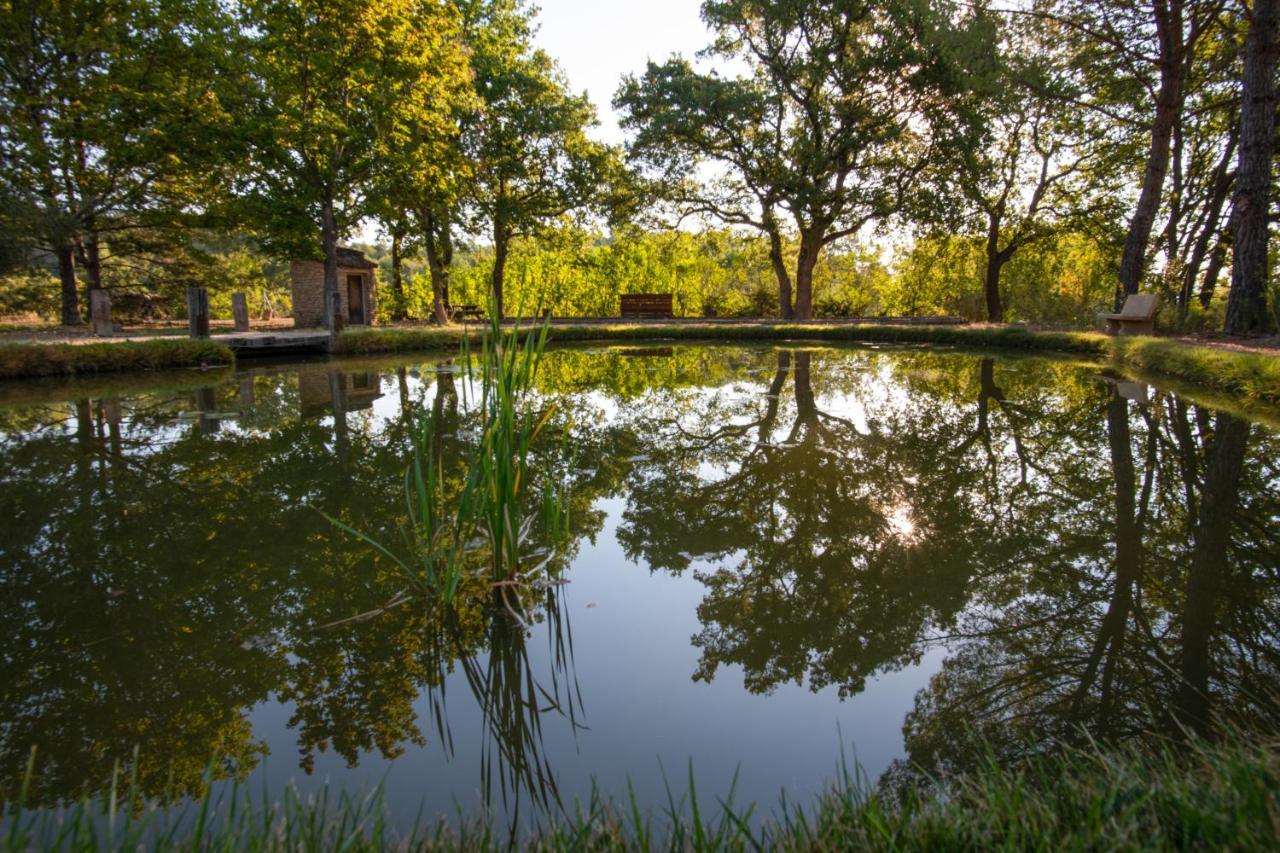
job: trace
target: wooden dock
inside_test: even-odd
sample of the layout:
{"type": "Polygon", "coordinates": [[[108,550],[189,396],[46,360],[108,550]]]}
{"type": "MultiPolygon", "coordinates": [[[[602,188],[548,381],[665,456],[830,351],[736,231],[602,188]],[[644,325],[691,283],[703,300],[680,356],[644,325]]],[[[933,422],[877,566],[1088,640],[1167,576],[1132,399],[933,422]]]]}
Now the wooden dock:
{"type": "Polygon", "coordinates": [[[231,347],[237,358],[272,357],[276,356],[302,354],[323,354],[329,352],[329,334],[326,330],[303,329],[266,332],[252,332],[221,335],[215,335],[212,339],[231,347]]]}

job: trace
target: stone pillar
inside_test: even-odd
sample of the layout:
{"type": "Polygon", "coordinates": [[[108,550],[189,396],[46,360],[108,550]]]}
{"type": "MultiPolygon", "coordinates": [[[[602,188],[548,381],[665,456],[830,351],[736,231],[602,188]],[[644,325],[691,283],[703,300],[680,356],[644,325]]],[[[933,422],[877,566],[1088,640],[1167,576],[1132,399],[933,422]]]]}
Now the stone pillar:
{"type": "Polygon", "coordinates": [[[235,326],[235,333],[250,332],[249,312],[246,293],[240,292],[236,292],[232,294],[232,307],[235,326]]]}
{"type": "Polygon", "coordinates": [[[94,335],[101,336],[111,336],[114,332],[111,316],[109,293],[104,289],[96,288],[89,290],[91,322],[94,335]]]}
{"type": "Polygon", "coordinates": [[[189,328],[189,335],[193,338],[209,338],[209,310],[207,289],[199,287],[187,287],[186,292],[186,298],[189,328]]]}

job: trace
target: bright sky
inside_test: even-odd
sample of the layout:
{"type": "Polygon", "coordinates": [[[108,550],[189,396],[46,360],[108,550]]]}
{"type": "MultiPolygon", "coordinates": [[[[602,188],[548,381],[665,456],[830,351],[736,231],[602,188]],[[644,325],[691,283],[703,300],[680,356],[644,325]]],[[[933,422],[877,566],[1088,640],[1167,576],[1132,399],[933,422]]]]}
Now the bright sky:
{"type": "MultiPolygon", "coordinates": [[[[642,74],[648,60],[662,61],[676,52],[693,61],[696,53],[710,43],[711,35],[702,22],[699,14],[702,0],[541,0],[538,4],[536,44],[558,62],[575,93],[585,90],[598,112],[600,126],[594,136],[607,143],[620,144],[625,140],[611,102],[624,74],[642,74]]],[[[382,238],[377,223],[367,219],[357,232],[360,242],[373,243],[382,238]]],[[[697,63],[704,71],[707,64],[697,63]]]]}
{"type": "Polygon", "coordinates": [[[559,62],[575,92],[586,90],[598,110],[601,124],[598,136],[603,142],[620,143],[623,139],[611,102],[623,74],[642,73],[649,58],[660,62],[675,52],[690,58],[710,42],[710,35],[698,15],[702,0],[542,0],[539,4],[537,44],[559,62]]]}

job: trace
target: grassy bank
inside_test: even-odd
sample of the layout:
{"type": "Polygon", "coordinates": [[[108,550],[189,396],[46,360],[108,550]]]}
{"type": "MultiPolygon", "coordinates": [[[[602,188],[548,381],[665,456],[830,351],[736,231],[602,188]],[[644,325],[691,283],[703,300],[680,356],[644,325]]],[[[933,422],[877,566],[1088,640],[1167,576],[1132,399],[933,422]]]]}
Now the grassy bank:
{"type": "MultiPolygon", "coordinates": [[[[682,323],[553,326],[549,334],[552,342],[671,341],[765,342],[776,341],[857,342],[942,345],[972,348],[1074,353],[1106,359],[1117,371],[1167,377],[1222,393],[1272,403],[1280,403],[1280,357],[1148,337],[1112,337],[1092,332],[1033,331],[1017,327],[967,326],[881,325],[723,324],[682,323]]],[[[350,355],[446,349],[459,346],[465,333],[461,327],[443,328],[393,328],[345,332],[338,342],[338,352],[350,355]]]]}
{"type": "Polygon", "coordinates": [[[235,360],[231,350],[222,344],[211,341],[183,338],[77,344],[0,344],[0,379],[35,377],[89,376],[98,374],[169,369],[232,364],[235,360]]]}
{"type": "Polygon", "coordinates": [[[1265,354],[1196,345],[1150,337],[1108,339],[1110,359],[1118,368],[1173,378],[1190,384],[1237,396],[1280,404],[1280,353],[1265,354]]]}
{"type": "MultiPolygon", "coordinates": [[[[1115,371],[1141,376],[1172,379],[1222,394],[1272,404],[1280,403],[1280,357],[1154,338],[1118,338],[1091,332],[1032,331],[1017,327],[969,326],[716,323],[561,325],[551,327],[550,340],[554,343],[652,341],[780,342],[792,341],[918,344],[1027,352],[1062,352],[1107,360],[1115,371]]],[[[79,376],[233,363],[231,350],[216,342],[176,339],[78,344],[0,344],[0,379],[30,377],[79,376]]],[[[388,328],[347,331],[338,339],[337,354],[353,356],[456,349],[467,333],[478,343],[479,327],[388,328]]]]}
{"type": "MultiPolygon", "coordinates": [[[[1099,334],[1075,332],[1034,332],[1018,327],[894,325],[871,325],[727,323],[646,323],[606,325],[557,325],[551,327],[549,337],[552,342],[671,341],[761,342],[798,340],[844,342],[920,343],[1005,348],[1023,350],[1052,350],[1100,355],[1107,352],[1107,337],[1099,334]]],[[[450,348],[459,346],[465,334],[461,326],[443,328],[404,328],[368,329],[345,332],[339,339],[337,352],[344,354],[360,354],[450,348]]],[[[479,340],[479,329],[470,327],[472,339],[479,340]]]]}
{"type": "MultiPolygon", "coordinates": [[[[653,814],[633,804],[610,804],[597,797],[538,823],[544,828],[518,839],[521,847],[547,850],[612,849],[733,850],[765,849],[986,850],[1274,849],[1280,812],[1280,742],[1235,740],[1227,743],[1088,750],[1041,757],[1007,771],[990,762],[968,775],[953,777],[920,793],[889,797],[869,792],[847,771],[815,803],[781,806],[763,821],[752,808],[689,791],[653,814]]],[[[302,797],[289,789],[276,801],[234,790],[199,801],[180,813],[136,809],[125,780],[117,780],[115,799],[86,800],[57,811],[26,812],[12,806],[5,810],[3,848],[10,851],[38,848],[105,849],[251,849],[268,850],[497,849],[512,846],[508,832],[490,823],[426,824],[402,832],[390,828],[379,795],[302,797]]]]}

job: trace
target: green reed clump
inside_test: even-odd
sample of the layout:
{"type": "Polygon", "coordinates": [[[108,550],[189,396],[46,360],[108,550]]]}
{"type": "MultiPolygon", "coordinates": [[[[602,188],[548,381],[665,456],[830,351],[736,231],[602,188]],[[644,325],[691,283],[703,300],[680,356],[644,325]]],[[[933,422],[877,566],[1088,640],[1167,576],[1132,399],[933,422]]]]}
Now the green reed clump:
{"type": "MultiPolygon", "coordinates": [[[[483,337],[479,357],[479,409],[482,422],[479,442],[471,461],[465,494],[476,529],[487,541],[493,576],[498,581],[512,580],[520,571],[522,554],[527,547],[536,515],[527,511],[530,448],[554,412],[554,406],[549,406],[539,415],[531,411],[529,397],[547,341],[548,323],[522,336],[519,325],[504,333],[496,314],[491,311],[489,332],[483,337]]],[[[470,379],[476,373],[464,342],[464,360],[470,379]]],[[[545,516],[548,495],[540,495],[545,516]]]]}
{"type": "MultiPolygon", "coordinates": [[[[484,574],[495,584],[519,584],[534,580],[550,560],[550,549],[533,549],[533,534],[540,520],[542,535],[553,545],[568,534],[567,496],[551,481],[533,493],[530,450],[554,413],[554,405],[536,411],[532,399],[535,378],[547,343],[548,325],[525,332],[517,324],[505,330],[493,312],[475,360],[465,339],[462,360],[465,366],[464,401],[475,395],[480,423],[479,438],[463,460],[467,473],[457,494],[446,494],[445,461],[439,453],[435,417],[429,410],[418,414],[412,436],[412,453],[404,475],[406,518],[402,526],[409,556],[405,557],[362,532],[330,517],[330,522],[365,541],[394,562],[420,590],[450,603],[468,571],[484,574]]],[[[504,597],[509,609],[521,610],[504,597]]]]}

